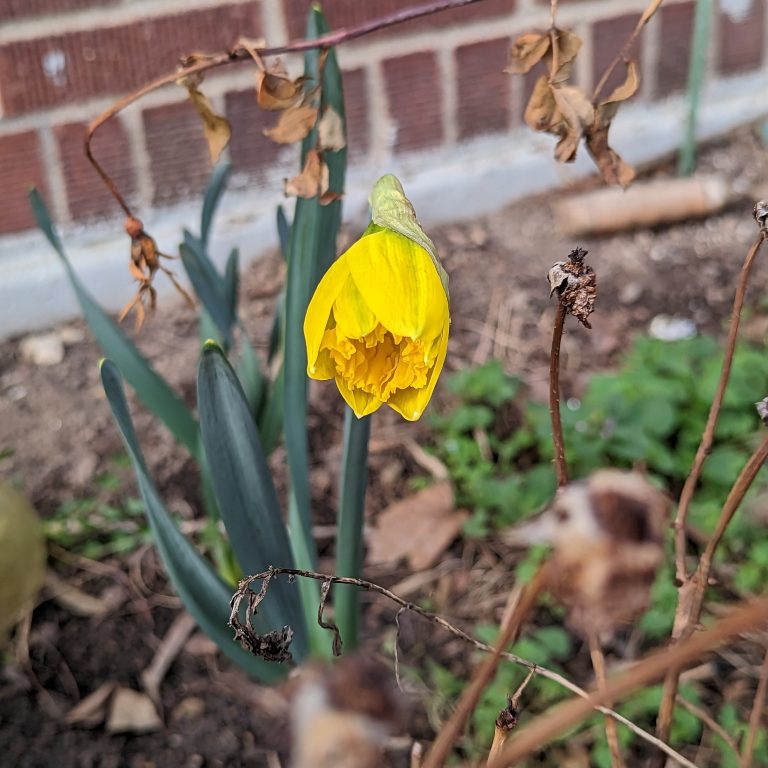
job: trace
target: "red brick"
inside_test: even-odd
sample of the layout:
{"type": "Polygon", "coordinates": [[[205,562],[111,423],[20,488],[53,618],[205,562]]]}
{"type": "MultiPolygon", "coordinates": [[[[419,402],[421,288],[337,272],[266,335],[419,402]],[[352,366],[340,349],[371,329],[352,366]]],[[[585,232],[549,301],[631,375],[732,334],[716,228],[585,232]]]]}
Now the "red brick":
{"type": "MultiPolygon", "coordinates": [[[[621,16],[602,20],[595,23],[593,27],[593,83],[595,87],[605,72],[620,52],[635,28],[640,14],[628,14],[621,16]]],[[[615,68],[602,89],[601,94],[607,96],[626,79],[626,66],[622,63],[615,68]]],[[[642,68],[642,42],[643,38],[642,33],[628,53],[628,58],[633,59],[637,64],[640,71],[642,68]]]]}
{"type": "MultiPolygon", "coordinates": [[[[120,214],[120,209],[84,153],[84,140],[86,125],[81,123],[71,123],[55,127],[55,135],[58,142],[70,213],[74,219],[79,220],[120,214]]],[[[93,155],[113,180],[123,197],[130,197],[135,191],[135,181],[127,138],[119,119],[112,119],[99,128],[91,144],[93,155]]]]}
{"type": "MultiPolygon", "coordinates": [[[[478,19],[484,19],[513,14],[516,4],[515,0],[485,0],[478,3],[464,7],[441,12],[402,23],[383,31],[375,33],[376,36],[387,34],[401,34],[424,29],[439,29],[464,23],[478,19]]],[[[415,6],[414,0],[325,0],[321,5],[331,28],[356,26],[364,22],[394,13],[415,6]]],[[[290,37],[295,38],[305,37],[307,16],[314,0],[284,0],[284,6],[290,37]]]]}
{"type": "Polygon", "coordinates": [[[420,52],[401,57],[389,59],[383,62],[390,118],[397,130],[395,146],[396,150],[410,150],[428,148],[438,145],[443,140],[441,86],[439,78],[436,58],[434,52],[420,52]]]}
{"type": "Polygon", "coordinates": [[[686,87],[688,73],[695,2],[687,2],[670,5],[662,5],[660,13],[661,23],[657,77],[657,96],[665,96],[686,87]]]}
{"type": "Polygon", "coordinates": [[[369,148],[369,138],[367,88],[365,70],[357,69],[343,72],[343,83],[347,129],[347,140],[349,153],[353,158],[365,154],[369,148]]]}
{"type": "Polygon", "coordinates": [[[46,188],[43,165],[40,156],[39,138],[34,131],[0,136],[0,188],[2,192],[3,201],[0,207],[0,232],[5,233],[17,232],[34,227],[35,223],[28,201],[28,192],[30,187],[35,186],[44,197],[46,188]]]}
{"type": "Polygon", "coordinates": [[[734,18],[721,8],[718,20],[718,29],[720,37],[720,72],[727,75],[757,69],[761,66],[763,59],[765,20],[765,0],[753,0],[744,17],[734,18]]]}
{"type": "Polygon", "coordinates": [[[221,51],[232,45],[239,36],[259,37],[260,2],[250,2],[212,8],[143,20],[128,24],[10,43],[0,47],[0,92],[7,116],[92,97],[129,91],[154,78],[173,69],[180,57],[195,51],[221,51]],[[58,77],[44,73],[44,61],[56,56],[63,57],[63,66],[58,77]]]}
{"type": "Polygon", "coordinates": [[[0,7],[0,22],[15,19],[45,15],[83,9],[96,6],[113,6],[120,0],[2,0],[0,7]]]}
{"type": "Polygon", "coordinates": [[[510,75],[502,70],[509,64],[510,41],[507,37],[480,42],[458,48],[456,54],[458,101],[458,129],[460,138],[466,138],[480,134],[505,131],[509,126],[510,75]]]}
{"type": "Polygon", "coordinates": [[[147,109],[142,113],[154,187],[153,204],[165,204],[200,195],[210,172],[210,158],[200,117],[188,101],[147,109]]]}
{"type": "Polygon", "coordinates": [[[279,148],[277,144],[263,135],[263,129],[277,123],[278,113],[270,113],[259,108],[256,102],[255,87],[244,90],[227,93],[225,99],[225,111],[232,127],[232,135],[229,147],[233,170],[251,173],[262,170],[277,161],[279,148]]]}

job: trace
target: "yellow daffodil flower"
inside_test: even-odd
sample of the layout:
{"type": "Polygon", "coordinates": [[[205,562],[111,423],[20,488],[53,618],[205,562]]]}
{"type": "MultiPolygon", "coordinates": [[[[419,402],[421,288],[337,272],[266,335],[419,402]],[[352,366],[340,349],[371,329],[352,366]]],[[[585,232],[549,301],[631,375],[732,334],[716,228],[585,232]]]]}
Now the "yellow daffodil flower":
{"type": "MultiPolygon", "coordinates": [[[[421,416],[431,396],[445,360],[450,322],[448,297],[434,257],[421,245],[400,232],[377,225],[374,210],[374,225],[335,262],[321,280],[309,304],[304,323],[309,377],[322,380],[334,378],[342,396],[358,417],[368,415],[385,403],[408,420],[416,420],[421,416]]],[[[402,194],[402,189],[394,177],[384,177],[391,183],[393,179],[402,194]]]]}

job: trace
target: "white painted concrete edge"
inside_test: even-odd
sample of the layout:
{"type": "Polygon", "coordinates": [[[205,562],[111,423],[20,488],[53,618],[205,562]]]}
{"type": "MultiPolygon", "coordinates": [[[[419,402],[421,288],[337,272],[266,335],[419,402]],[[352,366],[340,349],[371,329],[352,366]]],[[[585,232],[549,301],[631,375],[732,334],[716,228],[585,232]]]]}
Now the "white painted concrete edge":
{"type": "MultiPolygon", "coordinates": [[[[511,134],[481,138],[466,144],[350,167],[344,216],[353,231],[364,226],[367,216],[367,193],[378,176],[389,171],[399,176],[425,227],[447,222],[456,222],[491,213],[516,200],[562,186],[594,173],[594,166],[583,149],[574,165],[562,166],[552,159],[554,140],[523,128],[511,134]]],[[[0,240],[0,339],[52,326],[77,316],[80,310],[57,257],[38,232],[0,240]]],[[[276,246],[275,207],[285,201],[280,193],[282,176],[292,174],[292,166],[285,166],[257,185],[233,178],[230,191],[224,197],[213,229],[212,255],[221,263],[232,247],[239,247],[243,265],[276,246]]],[[[72,228],[62,233],[66,250],[84,283],[108,310],[117,311],[135,291],[127,273],[128,243],[118,220],[85,228],[72,228]]],[[[641,165],[671,154],[679,145],[683,133],[684,107],[682,96],[656,104],[624,105],[612,130],[612,144],[632,164],[641,165]]],[[[724,134],[736,127],[768,117],[768,71],[711,84],[703,95],[698,132],[700,140],[724,134]]],[[[143,220],[163,251],[174,252],[184,226],[197,230],[200,203],[196,201],[146,214],[143,220]]],[[[162,296],[173,291],[166,279],[157,281],[162,296]]]]}

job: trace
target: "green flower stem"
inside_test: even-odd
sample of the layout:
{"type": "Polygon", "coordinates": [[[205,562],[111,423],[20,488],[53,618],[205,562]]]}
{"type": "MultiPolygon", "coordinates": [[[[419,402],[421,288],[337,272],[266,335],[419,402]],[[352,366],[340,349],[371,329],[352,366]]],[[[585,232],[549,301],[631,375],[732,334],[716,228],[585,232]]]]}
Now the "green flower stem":
{"type": "MultiPolygon", "coordinates": [[[[358,419],[348,406],[345,412],[343,451],[337,538],[336,576],[359,578],[361,573],[363,550],[363,534],[368,448],[370,433],[370,416],[358,419]]],[[[360,615],[359,591],[356,587],[336,585],[334,599],[335,617],[346,651],[357,647],[360,615]]]]}

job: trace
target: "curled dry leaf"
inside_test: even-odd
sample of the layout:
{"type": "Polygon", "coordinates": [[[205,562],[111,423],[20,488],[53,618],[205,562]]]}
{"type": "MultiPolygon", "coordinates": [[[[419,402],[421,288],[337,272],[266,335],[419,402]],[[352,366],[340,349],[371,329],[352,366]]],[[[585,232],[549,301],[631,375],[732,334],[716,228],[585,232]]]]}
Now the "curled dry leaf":
{"type": "Polygon", "coordinates": [[[307,79],[303,76],[292,79],[282,72],[259,69],[256,73],[256,97],[258,105],[265,110],[272,111],[284,110],[294,106],[301,101],[304,95],[304,85],[307,79]]]}
{"type": "Polygon", "coordinates": [[[524,114],[524,120],[528,126],[537,131],[549,132],[561,119],[547,75],[542,75],[536,82],[524,114]]]}
{"type": "Polygon", "coordinates": [[[212,164],[217,162],[222,152],[229,142],[231,135],[231,127],[227,119],[216,113],[207,97],[200,91],[196,82],[188,78],[181,82],[187,89],[191,101],[203,122],[204,135],[207,142],[212,164]]]}
{"type": "Polygon", "coordinates": [[[552,73],[553,57],[551,51],[547,57],[547,61],[550,72],[552,82],[556,83],[565,81],[570,78],[572,65],[583,44],[583,42],[577,34],[571,31],[557,29],[555,33],[557,48],[557,71],[552,73]]]}
{"type": "Polygon", "coordinates": [[[436,562],[459,533],[468,515],[465,510],[455,510],[453,490],[449,481],[442,481],[392,504],[379,515],[368,539],[368,563],[384,563],[395,562],[405,557],[413,571],[420,571],[430,567],[436,562]]]}
{"type": "Polygon", "coordinates": [[[324,195],[328,191],[329,179],[329,172],[328,167],[323,161],[319,152],[315,148],[308,151],[302,173],[285,182],[285,195],[292,196],[310,198],[324,195]]]}
{"type": "Polygon", "coordinates": [[[285,144],[293,143],[304,139],[312,129],[317,119],[317,109],[309,106],[298,106],[288,108],[281,114],[277,124],[272,128],[264,129],[263,134],[278,143],[285,144]]]}
{"type": "Polygon", "coordinates": [[[344,133],[343,121],[339,114],[331,107],[327,107],[324,112],[318,123],[318,145],[320,150],[334,151],[338,151],[342,149],[346,146],[346,139],[344,133]]]}
{"type": "Polygon", "coordinates": [[[637,91],[639,84],[637,66],[634,61],[628,61],[626,80],[597,106],[592,124],[585,132],[587,149],[595,162],[605,183],[619,185],[626,188],[635,177],[634,169],[624,161],[609,145],[608,135],[611,123],[616,114],[621,103],[632,97],[637,91]]]}
{"type": "Polygon", "coordinates": [[[551,40],[549,34],[529,33],[519,36],[513,43],[510,55],[510,65],[503,71],[514,74],[524,74],[530,71],[546,54],[549,50],[551,40]]]}
{"type": "Polygon", "coordinates": [[[561,162],[572,162],[575,158],[579,142],[586,128],[591,125],[594,119],[595,111],[592,104],[581,90],[573,86],[552,87],[553,98],[562,117],[562,122],[559,127],[561,138],[556,147],[555,154],[556,159],[561,162]]]}

